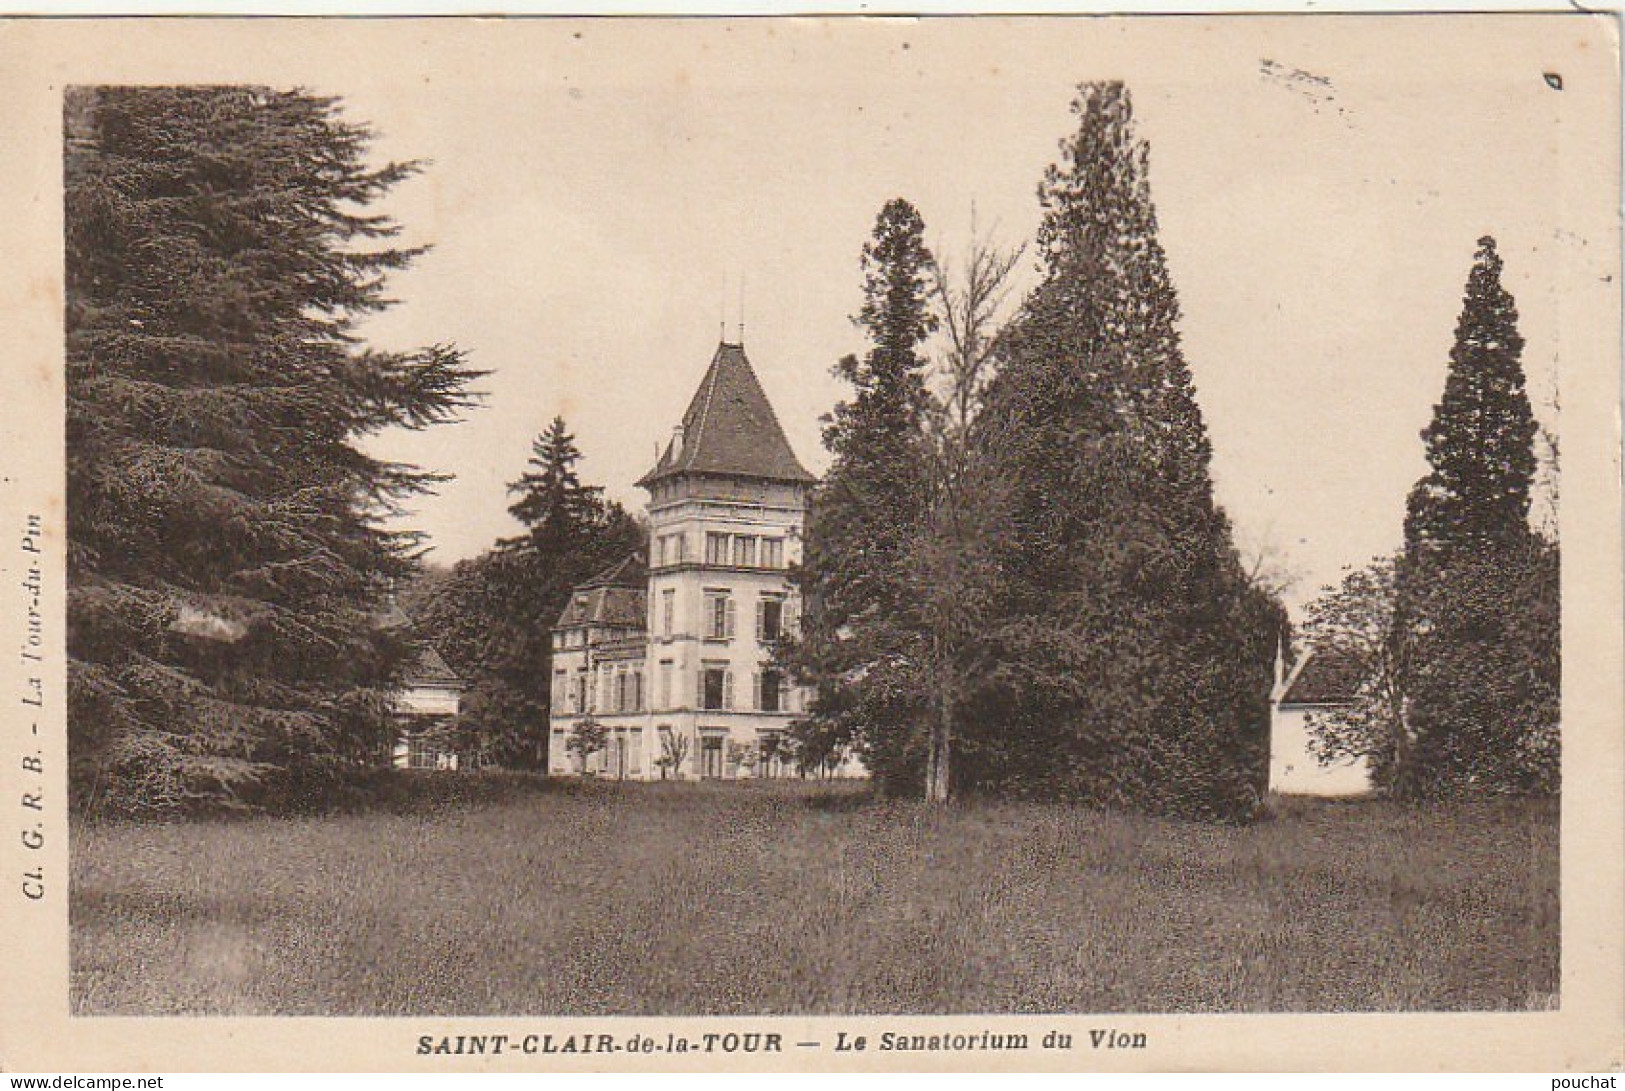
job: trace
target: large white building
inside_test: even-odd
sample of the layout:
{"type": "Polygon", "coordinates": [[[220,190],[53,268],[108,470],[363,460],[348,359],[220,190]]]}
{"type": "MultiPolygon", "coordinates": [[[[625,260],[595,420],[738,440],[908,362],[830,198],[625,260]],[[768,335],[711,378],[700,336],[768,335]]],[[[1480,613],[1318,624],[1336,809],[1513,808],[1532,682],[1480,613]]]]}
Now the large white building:
{"type": "MultiPolygon", "coordinates": [[[[800,560],[808,493],[815,480],[797,459],[740,344],[720,344],[704,377],[657,464],[637,483],[649,492],[649,557],[631,557],[576,589],[552,633],[552,692],[548,768],[554,775],[587,773],[630,779],[771,777],[789,774],[779,741],[805,705],[806,695],[772,665],[774,645],[797,624],[798,600],[787,569],[800,560]],[[609,745],[583,762],[566,746],[573,726],[589,716],[609,730],[609,745]]],[[[848,759],[836,774],[861,775],[861,766],[848,759]]]]}

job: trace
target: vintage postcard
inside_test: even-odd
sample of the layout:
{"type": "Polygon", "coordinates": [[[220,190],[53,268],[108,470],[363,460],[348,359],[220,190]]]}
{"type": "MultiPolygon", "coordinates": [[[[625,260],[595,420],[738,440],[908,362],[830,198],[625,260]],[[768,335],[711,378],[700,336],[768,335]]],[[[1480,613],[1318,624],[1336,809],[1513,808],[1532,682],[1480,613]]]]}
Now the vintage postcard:
{"type": "Polygon", "coordinates": [[[1519,15],[854,18],[16,19],[0,22],[0,266],[7,334],[0,605],[0,1066],[10,1071],[1077,1070],[1616,1069],[1623,1063],[1619,24],[1608,15],[1519,15]]]}

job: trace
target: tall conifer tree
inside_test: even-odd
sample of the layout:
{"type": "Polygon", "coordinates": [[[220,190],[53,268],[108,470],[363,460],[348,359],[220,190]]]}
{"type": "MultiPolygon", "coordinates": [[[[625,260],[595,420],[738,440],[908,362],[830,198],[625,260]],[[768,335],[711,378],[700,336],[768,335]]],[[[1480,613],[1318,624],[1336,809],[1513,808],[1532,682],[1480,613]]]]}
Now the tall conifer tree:
{"type": "Polygon", "coordinates": [[[935,325],[928,298],[931,255],[923,241],[924,224],[917,210],[904,199],[892,199],[879,212],[872,237],[863,249],[864,303],[856,322],[870,338],[871,348],[863,358],[845,357],[835,371],[853,387],[853,398],[836,406],[823,434],[834,461],[812,500],[800,579],[807,608],[794,669],[817,688],[814,715],[803,732],[803,750],[858,742],[872,770],[893,789],[916,787],[923,768],[922,688],[919,682],[919,603],[912,579],[912,559],[924,517],[925,456],[923,426],[927,398],[922,347],[935,325]]]}
{"type": "Polygon", "coordinates": [[[1408,504],[1406,526],[1407,551],[1419,555],[1462,553],[1524,539],[1529,532],[1528,515],[1536,464],[1534,443],[1537,427],[1526,391],[1521,356],[1524,342],[1518,330],[1516,303],[1500,282],[1503,266],[1492,237],[1481,238],[1468,279],[1443,395],[1423,436],[1430,471],[1413,490],[1408,504]]]}
{"type": "Polygon", "coordinates": [[[388,752],[390,691],[405,649],[375,623],[390,584],[410,573],[415,536],[381,529],[381,518],[434,480],[433,475],[368,456],[357,441],[386,427],[420,428],[456,417],[474,375],[451,347],[392,354],[369,349],[357,338],[356,323],[387,305],[384,281],[417,253],[389,244],[398,227],[367,207],[416,170],[412,164],[367,166],[368,130],[340,119],[336,100],[257,87],[71,88],[65,99],[70,750],[77,804],[140,811],[308,794],[388,752]]]}
{"type": "Polygon", "coordinates": [[[1150,197],[1146,143],[1135,135],[1128,91],[1119,83],[1083,85],[1073,108],[1080,124],[1039,188],[1045,214],[1039,237],[1044,277],[1000,340],[999,367],[983,418],[981,448],[1004,463],[1011,521],[999,672],[1008,707],[1001,724],[978,739],[969,775],[997,789],[1081,798],[1096,803],[1215,817],[1245,815],[1265,786],[1270,658],[1282,617],[1279,606],[1249,585],[1236,557],[1227,520],[1214,504],[1209,469],[1210,447],[1178,336],[1179,313],[1150,197]]]}
{"type": "Polygon", "coordinates": [[[563,418],[557,416],[535,440],[524,472],[507,487],[515,499],[508,510],[524,527],[524,533],[503,540],[480,556],[460,563],[425,604],[419,628],[436,634],[449,663],[471,681],[461,726],[488,760],[508,767],[535,768],[545,760],[545,737],[551,701],[551,634],[575,587],[644,546],[644,528],[618,503],[604,498],[602,487],[581,482],[578,467],[581,454],[563,418]]]}
{"type": "Polygon", "coordinates": [[[576,467],[581,454],[562,417],[555,417],[545,432],[535,438],[525,472],[508,486],[509,493],[518,497],[509,507],[510,514],[527,528],[527,535],[542,552],[557,552],[582,531],[603,518],[607,510],[602,500],[602,487],[582,485],[576,467]]]}
{"type": "Polygon", "coordinates": [[[1423,436],[1430,469],[1409,496],[1395,614],[1394,643],[1405,701],[1391,782],[1402,793],[1426,797],[1473,791],[1555,792],[1557,785],[1560,655],[1559,550],[1529,527],[1537,425],[1526,393],[1515,302],[1501,283],[1503,264],[1493,238],[1481,238],[1468,279],[1443,395],[1423,436]]]}

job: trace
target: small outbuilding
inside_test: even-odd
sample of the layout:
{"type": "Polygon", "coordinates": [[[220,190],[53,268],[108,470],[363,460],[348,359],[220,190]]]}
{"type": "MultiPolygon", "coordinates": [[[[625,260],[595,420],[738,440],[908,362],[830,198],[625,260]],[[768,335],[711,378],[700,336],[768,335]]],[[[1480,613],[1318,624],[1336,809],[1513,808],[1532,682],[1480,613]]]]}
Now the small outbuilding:
{"type": "Polygon", "coordinates": [[[1276,793],[1321,796],[1352,796],[1371,791],[1370,764],[1363,758],[1342,758],[1324,764],[1311,746],[1310,722],[1315,715],[1331,713],[1354,704],[1363,680],[1363,669],[1356,658],[1336,649],[1307,649],[1288,670],[1284,654],[1278,655],[1271,705],[1270,790],[1276,793]]]}
{"type": "Polygon", "coordinates": [[[396,700],[396,710],[401,726],[392,754],[392,764],[398,768],[425,769],[458,769],[460,760],[459,754],[446,740],[443,731],[458,715],[465,684],[434,648],[425,648],[404,676],[402,687],[396,700]]]}

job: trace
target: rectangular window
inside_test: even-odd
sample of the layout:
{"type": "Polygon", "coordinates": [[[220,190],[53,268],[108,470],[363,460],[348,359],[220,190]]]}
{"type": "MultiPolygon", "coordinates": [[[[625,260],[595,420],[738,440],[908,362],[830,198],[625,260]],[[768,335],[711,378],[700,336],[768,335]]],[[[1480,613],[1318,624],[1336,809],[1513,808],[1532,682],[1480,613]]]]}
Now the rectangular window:
{"type": "Polygon", "coordinates": [[[566,669],[554,670],[551,695],[551,705],[554,712],[562,714],[569,711],[569,696],[568,673],[566,669]]]}
{"type": "Polygon", "coordinates": [[[760,673],[758,680],[758,697],[757,706],[761,711],[776,712],[783,710],[783,681],[781,672],[768,668],[760,673]]]}
{"type": "Polygon", "coordinates": [[[643,744],[643,733],[641,728],[631,728],[630,733],[630,741],[629,772],[634,775],[642,774],[643,744]]]}
{"type": "Polygon", "coordinates": [[[672,660],[668,659],[660,661],[659,689],[659,708],[668,709],[672,707],[672,681],[674,664],[672,660]]]}
{"type": "Polygon", "coordinates": [[[576,674],[572,706],[572,711],[578,715],[588,711],[587,703],[588,699],[588,675],[586,670],[583,666],[576,674]]]}
{"type": "Polygon", "coordinates": [[[784,567],[782,539],[764,538],[761,542],[761,565],[767,568],[778,569],[784,567]]]}
{"type": "Polygon", "coordinates": [[[661,634],[668,637],[673,635],[675,615],[675,589],[664,589],[661,594],[661,634]]]}
{"type": "Polygon", "coordinates": [[[644,711],[644,675],[641,668],[634,668],[631,674],[632,685],[631,711],[644,711]]]}
{"type": "Polygon", "coordinates": [[[756,563],[757,539],[752,536],[739,535],[733,537],[733,565],[743,567],[754,567],[756,563]]]}
{"type": "Polygon", "coordinates": [[[706,536],[706,563],[710,565],[727,565],[729,561],[729,535],[724,533],[708,532],[706,536]]]}
{"type": "Polygon", "coordinates": [[[735,635],[735,603],[728,591],[722,590],[706,591],[705,598],[705,640],[729,640],[735,635]]]}
{"type": "Polygon", "coordinates": [[[631,681],[629,671],[619,669],[616,673],[615,683],[616,687],[615,708],[618,712],[632,711],[631,696],[631,681]]]}
{"type": "Polygon", "coordinates": [[[714,711],[732,708],[732,676],[726,665],[708,663],[702,669],[699,676],[699,691],[698,696],[701,709],[714,711]]]}
{"type": "Polygon", "coordinates": [[[725,737],[720,734],[706,734],[701,736],[700,767],[700,777],[707,779],[721,779],[724,775],[725,749],[725,737]]]}
{"type": "Polygon", "coordinates": [[[757,602],[757,639],[759,643],[770,644],[779,641],[783,634],[784,601],[780,596],[765,595],[757,602]]]}

